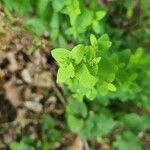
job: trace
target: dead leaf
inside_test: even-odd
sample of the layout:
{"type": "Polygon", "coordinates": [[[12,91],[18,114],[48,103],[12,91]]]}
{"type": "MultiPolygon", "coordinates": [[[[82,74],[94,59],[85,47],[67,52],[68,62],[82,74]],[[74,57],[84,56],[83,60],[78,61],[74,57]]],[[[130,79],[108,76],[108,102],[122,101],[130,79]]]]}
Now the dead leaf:
{"type": "Polygon", "coordinates": [[[6,54],[6,56],[9,62],[8,70],[11,72],[15,72],[20,69],[20,67],[16,59],[15,53],[9,52],[6,54]]]}
{"type": "Polygon", "coordinates": [[[34,51],[36,52],[33,53],[33,59],[32,60],[35,65],[41,68],[45,68],[47,65],[47,61],[46,57],[44,53],[40,53],[42,52],[38,49],[34,51]]]}
{"type": "Polygon", "coordinates": [[[76,138],[73,144],[66,149],[68,150],[84,150],[84,146],[83,142],[79,136],[77,137],[76,138]]]}
{"type": "Polygon", "coordinates": [[[28,69],[24,69],[23,71],[22,69],[21,75],[22,79],[27,83],[31,83],[32,81],[30,74],[28,69]]]}
{"type": "Polygon", "coordinates": [[[14,76],[13,78],[4,84],[4,88],[6,96],[6,97],[11,103],[14,107],[22,106],[23,104],[22,94],[23,86],[17,86],[15,80],[16,80],[14,76]]]}
{"type": "Polygon", "coordinates": [[[107,143],[103,143],[100,148],[100,150],[110,150],[110,147],[107,143]]]}
{"type": "Polygon", "coordinates": [[[40,87],[46,88],[50,88],[51,86],[51,75],[50,71],[41,71],[43,72],[38,72],[34,74],[33,83],[33,85],[40,87]]]}
{"type": "Polygon", "coordinates": [[[14,33],[8,28],[6,26],[0,25],[1,31],[2,29],[2,34],[0,34],[0,49],[5,50],[13,39],[14,33]]]}
{"type": "Polygon", "coordinates": [[[38,102],[34,101],[25,101],[25,104],[24,104],[27,109],[32,110],[32,111],[37,113],[41,113],[43,109],[42,105],[38,102]]]}
{"type": "Polygon", "coordinates": [[[18,114],[14,122],[14,124],[18,124],[22,127],[24,127],[32,121],[26,117],[27,115],[27,110],[22,108],[21,109],[17,109],[18,113],[18,114]]]}

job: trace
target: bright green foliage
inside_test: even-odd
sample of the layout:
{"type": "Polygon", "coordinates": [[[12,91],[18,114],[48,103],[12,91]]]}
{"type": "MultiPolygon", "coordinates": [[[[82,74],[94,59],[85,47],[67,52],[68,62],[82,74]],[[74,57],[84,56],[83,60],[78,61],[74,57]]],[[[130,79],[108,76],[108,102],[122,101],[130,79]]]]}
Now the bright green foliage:
{"type": "Polygon", "coordinates": [[[6,15],[11,21],[12,17],[11,14],[14,13],[17,15],[21,15],[25,21],[25,26],[29,29],[35,32],[36,34],[41,35],[45,31],[49,31],[51,39],[51,44],[54,46],[59,45],[63,46],[68,47],[67,42],[76,43],[82,42],[87,43],[91,32],[99,36],[106,32],[113,37],[113,42],[115,42],[113,46],[113,50],[124,48],[129,48],[136,49],[141,42],[140,45],[145,47],[149,42],[150,35],[148,31],[149,26],[150,22],[150,4],[149,0],[142,0],[140,3],[136,2],[134,4],[133,0],[122,0],[110,2],[110,5],[103,6],[99,4],[99,1],[81,0],[61,0],[61,4],[59,0],[13,0],[2,0],[2,3],[4,3],[6,15]],[[125,36],[126,32],[130,33],[125,36]],[[104,21],[104,16],[106,16],[104,21]]]}
{"type": "Polygon", "coordinates": [[[67,6],[66,7],[66,11],[70,18],[70,21],[71,25],[74,25],[78,16],[81,12],[79,4],[79,1],[77,0],[67,0],[66,2],[67,6]]]}
{"type": "Polygon", "coordinates": [[[117,54],[111,54],[108,50],[111,45],[109,38],[105,33],[97,41],[95,36],[91,35],[90,41],[92,45],[86,46],[81,44],[72,49],[72,51],[67,50],[59,48],[52,51],[52,55],[58,63],[60,67],[58,71],[57,78],[58,83],[66,83],[69,87],[75,94],[74,96],[78,99],[82,99],[85,96],[91,100],[97,96],[95,95],[102,96],[106,96],[104,95],[112,96],[117,98],[121,98],[122,102],[130,99],[134,99],[136,93],[138,94],[142,90],[138,84],[138,83],[132,81],[138,80],[140,76],[137,72],[138,69],[141,68],[140,63],[140,59],[142,56],[142,50],[138,49],[136,53],[132,55],[129,50],[122,51],[117,54]],[[115,92],[112,95],[111,92],[115,92]]]}
{"type": "Polygon", "coordinates": [[[68,104],[66,112],[66,116],[67,122],[69,127],[72,132],[77,133],[83,138],[92,139],[92,138],[97,139],[106,136],[111,133],[113,129],[121,126],[125,126],[129,131],[125,132],[121,137],[121,135],[117,137],[116,146],[119,150],[126,149],[141,149],[135,134],[150,128],[149,123],[149,119],[145,116],[139,116],[135,114],[127,114],[120,108],[116,109],[114,114],[112,115],[110,106],[114,103],[117,105],[118,102],[125,105],[126,103],[131,102],[134,104],[134,107],[140,107],[149,111],[150,107],[144,103],[148,103],[148,96],[149,98],[148,89],[150,88],[141,78],[148,81],[150,76],[150,73],[148,68],[150,55],[144,55],[141,48],[137,49],[133,55],[129,49],[116,53],[111,53],[109,50],[112,44],[109,39],[108,35],[104,34],[98,39],[92,34],[90,37],[90,41],[91,45],[82,45],[80,44],[76,46],[71,51],[64,49],[57,48],[52,51],[52,55],[58,63],[59,67],[57,78],[57,83],[63,83],[67,85],[72,94],[71,99],[68,104]],[[64,72],[60,72],[61,69],[64,69],[64,72]],[[87,107],[84,101],[88,102],[87,107]],[[132,147],[136,144],[135,148],[132,147]]]}
{"type": "MultiPolygon", "coordinates": [[[[96,95],[97,91],[95,90],[96,84],[97,82],[98,84],[98,78],[99,68],[98,64],[100,64],[101,60],[101,56],[105,55],[104,58],[105,60],[106,54],[102,51],[106,50],[106,47],[99,50],[99,46],[101,46],[101,40],[105,35],[102,37],[97,41],[95,36],[91,34],[91,44],[93,45],[87,46],[81,45],[81,44],[73,48],[72,51],[67,50],[58,48],[59,49],[55,49],[52,51],[52,55],[58,63],[60,67],[58,71],[57,78],[58,83],[64,83],[71,87],[72,91],[76,90],[75,95],[75,97],[80,97],[82,98],[85,94],[89,98],[93,99],[96,95]],[[100,42],[100,44],[97,43],[100,42]]],[[[106,84],[107,84],[107,89],[111,91],[115,91],[116,90],[115,86],[108,81],[106,84]]],[[[109,42],[109,38],[106,38],[106,46],[109,42]]],[[[105,79],[102,81],[105,82],[105,79]]]]}
{"type": "Polygon", "coordinates": [[[105,10],[100,7],[95,1],[93,6],[93,2],[88,2],[90,7],[86,7],[85,3],[84,1],[76,0],[60,0],[47,0],[23,0],[25,1],[17,0],[2,0],[3,4],[4,2],[6,12],[9,17],[9,19],[12,19],[11,12],[15,13],[20,15],[24,17],[25,21],[25,26],[29,29],[36,33],[36,34],[41,35],[44,31],[48,31],[50,33],[51,41],[52,44],[55,45],[61,44],[62,45],[67,46],[67,40],[70,40],[75,43],[79,41],[82,42],[87,42],[86,38],[89,37],[91,31],[99,35],[104,32],[103,31],[103,25],[101,25],[102,20],[103,18],[106,14],[105,10]]]}

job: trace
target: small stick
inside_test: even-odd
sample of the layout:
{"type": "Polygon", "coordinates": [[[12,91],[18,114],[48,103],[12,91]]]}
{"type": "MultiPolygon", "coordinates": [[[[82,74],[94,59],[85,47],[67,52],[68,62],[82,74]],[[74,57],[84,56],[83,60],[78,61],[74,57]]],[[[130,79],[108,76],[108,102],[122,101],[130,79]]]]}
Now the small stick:
{"type": "Polygon", "coordinates": [[[51,79],[52,87],[56,94],[59,99],[63,105],[66,105],[66,102],[63,96],[57,87],[57,86],[53,79],[52,75],[51,74],[51,79]]]}
{"type": "Polygon", "coordinates": [[[84,150],[90,150],[90,148],[88,144],[87,140],[83,139],[84,146],[84,150]]]}

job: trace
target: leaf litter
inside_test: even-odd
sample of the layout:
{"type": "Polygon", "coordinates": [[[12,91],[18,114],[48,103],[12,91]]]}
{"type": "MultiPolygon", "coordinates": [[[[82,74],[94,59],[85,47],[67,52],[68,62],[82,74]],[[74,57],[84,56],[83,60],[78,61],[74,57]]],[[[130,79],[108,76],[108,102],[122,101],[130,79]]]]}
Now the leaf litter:
{"type": "MultiPolygon", "coordinates": [[[[63,138],[66,139],[66,134],[63,130],[64,126],[62,121],[61,123],[59,118],[63,118],[64,111],[64,107],[58,97],[63,97],[60,90],[60,87],[54,83],[51,78],[55,73],[51,73],[56,69],[51,69],[51,65],[52,61],[49,57],[49,54],[51,47],[48,40],[48,36],[46,32],[44,37],[40,39],[35,38],[18,23],[18,17],[17,20],[14,24],[14,19],[11,26],[11,30],[6,24],[4,20],[5,16],[2,7],[0,10],[0,61],[0,149],[7,149],[11,143],[17,141],[20,136],[29,136],[33,137],[38,141],[40,134],[37,130],[41,123],[42,118],[45,114],[49,114],[53,116],[58,123],[58,127],[63,133],[63,138]],[[28,131],[30,126],[35,130],[33,131],[28,131]]],[[[62,144],[57,144],[56,148],[62,147],[62,144]]],[[[72,142],[66,142],[67,144],[63,144],[66,146],[72,142]]],[[[42,133],[42,138],[46,134],[42,133]]]]}

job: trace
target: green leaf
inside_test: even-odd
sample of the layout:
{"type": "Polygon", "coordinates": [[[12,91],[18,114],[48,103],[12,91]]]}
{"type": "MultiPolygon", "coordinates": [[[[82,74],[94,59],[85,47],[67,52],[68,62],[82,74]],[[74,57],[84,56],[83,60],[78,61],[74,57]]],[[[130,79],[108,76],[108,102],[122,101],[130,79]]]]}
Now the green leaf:
{"type": "Polygon", "coordinates": [[[58,13],[53,13],[52,16],[50,24],[52,29],[58,29],[59,31],[59,17],[58,13]]]}
{"type": "Polygon", "coordinates": [[[100,62],[101,58],[102,57],[96,57],[92,59],[93,65],[96,65],[100,62]]]}
{"type": "Polygon", "coordinates": [[[129,62],[131,55],[131,50],[127,49],[122,51],[118,54],[119,56],[119,61],[122,62],[123,62],[127,65],[129,62]]]}
{"type": "Polygon", "coordinates": [[[96,12],[96,18],[99,22],[102,18],[105,18],[103,17],[107,14],[106,13],[105,11],[100,11],[96,12]]]}
{"type": "Polygon", "coordinates": [[[97,122],[96,122],[98,130],[101,131],[98,133],[102,136],[106,135],[112,131],[112,130],[116,125],[116,123],[110,115],[107,115],[107,112],[106,114],[102,113],[104,114],[100,114],[97,119],[97,122]]]}
{"type": "Polygon", "coordinates": [[[38,3],[38,12],[40,16],[43,16],[47,6],[48,6],[48,3],[52,0],[39,0],[38,3]]]}
{"type": "Polygon", "coordinates": [[[96,19],[92,21],[92,28],[96,34],[99,34],[101,31],[101,27],[98,21],[96,19]]]}
{"type": "Polygon", "coordinates": [[[63,1],[60,2],[60,0],[52,0],[53,11],[54,10],[56,12],[60,11],[65,5],[65,2],[63,1]]]}
{"type": "Polygon", "coordinates": [[[70,18],[70,21],[71,25],[74,25],[77,18],[81,12],[79,4],[79,1],[77,0],[68,0],[68,4],[67,8],[68,14],[70,18]]]}
{"type": "Polygon", "coordinates": [[[85,47],[86,51],[86,55],[84,56],[86,56],[86,60],[90,60],[89,61],[94,58],[96,57],[96,49],[91,46],[87,46],[85,47]]]}
{"type": "Polygon", "coordinates": [[[102,57],[101,61],[99,63],[99,74],[103,80],[107,80],[105,81],[110,82],[114,81],[116,73],[118,69],[116,65],[112,63],[112,62],[109,58],[105,57],[102,57]]]}
{"type": "Polygon", "coordinates": [[[108,83],[106,82],[104,82],[98,86],[98,90],[100,94],[100,95],[105,96],[108,92],[108,83]]]}
{"type": "Polygon", "coordinates": [[[58,39],[60,35],[59,32],[60,34],[59,29],[60,31],[59,26],[59,14],[57,13],[53,13],[51,17],[50,28],[51,26],[51,31],[50,36],[51,34],[51,40],[54,42],[56,42],[57,38],[58,39]]]}
{"type": "Polygon", "coordinates": [[[6,10],[7,8],[7,12],[10,11],[16,11],[14,12],[18,14],[16,15],[23,15],[23,16],[31,12],[32,12],[32,7],[30,3],[30,0],[21,1],[15,0],[11,1],[13,0],[2,0],[2,2],[3,2],[5,6],[4,9],[6,10]]]}
{"type": "Polygon", "coordinates": [[[111,92],[115,92],[117,90],[115,86],[113,85],[115,84],[109,83],[108,84],[108,90],[113,91],[111,92]]]}
{"type": "Polygon", "coordinates": [[[97,90],[94,88],[90,89],[86,94],[86,96],[89,100],[93,100],[96,96],[97,94],[97,90]]]}
{"type": "Polygon", "coordinates": [[[70,78],[73,78],[75,75],[74,68],[72,64],[70,63],[68,66],[64,67],[60,67],[57,74],[57,81],[58,83],[62,83],[66,81],[70,78]]]}
{"type": "Polygon", "coordinates": [[[127,125],[125,126],[129,126],[127,127],[132,131],[136,133],[138,133],[143,130],[147,130],[145,129],[149,128],[149,124],[150,122],[147,116],[146,115],[142,116],[132,113],[131,114],[127,114],[123,117],[121,117],[121,120],[127,125]]]}
{"type": "Polygon", "coordinates": [[[90,11],[87,10],[87,9],[83,9],[85,10],[81,10],[83,11],[79,16],[77,19],[76,24],[78,29],[81,27],[83,31],[85,31],[87,27],[91,25],[92,23],[92,16],[90,12],[90,11]]]}
{"type": "Polygon", "coordinates": [[[90,37],[90,42],[92,46],[96,46],[97,44],[97,40],[95,36],[96,35],[91,34],[90,37]]]}
{"type": "Polygon", "coordinates": [[[68,107],[67,108],[68,113],[71,114],[79,116],[86,117],[88,112],[87,113],[87,109],[86,106],[84,102],[82,102],[75,100],[71,100],[69,103],[68,107]]]}
{"type": "Polygon", "coordinates": [[[50,143],[51,141],[54,145],[56,142],[60,142],[61,140],[61,136],[59,131],[55,129],[53,129],[52,131],[51,129],[50,136],[50,141],[51,139],[50,143]]]}
{"type": "Polygon", "coordinates": [[[23,138],[23,140],[22,138],[20,142],[15,142],[11,143],[9,147],[10,147],[10,150],[35,150],[35,149],[32,145],[32,141],[28,138],[23,138]]]}
{"type": "Polygon", "coordinates": [[[95,77],[92,75],[90,73],[85,64],[83,64],[79,66],[77,70],[77,74],[76,75],[80,83],[86,88],[92,88],[95,84],[97,80],[96,77],[95,77]]]}
{"type": "Polygon", "coordinates": [[[46,32],[46,28],[43,22],[40,18],[30,18],[32,19],[28,19],[25,23],[25,24],[29,29],[33,31],[37,34],[40,35],[44,33],[45,30],[46,32]]]}
{"type": "Polygon", "coordinates": [[[44,130],[51,129],[53,128],[55,124],[54,120],[51,116],[46,114],[46,115],[43,116],[42,121],[42,127],[44,130]]]}
{"type": "MultiPolygon", "coordinates": [[[[60,66],[63,62],[64,64],[66,60],[69,59],[71,52],[69,50],[62,48],[57,48],[53,50],[52,51],[51,53],[53,57],[59,64],[60,66]]],[[[67,65],[66,63],[65,65],[67,65]]]]}
{"type": "Polygon", "coordinates": [[[81,44],[80,44],[76,46],[72,49],[71,54],[71,56],[75,61],[76,64],[79,64],[83,58],[85,51],[85,49],[83,45],[81,44]]]}
{"type": "Polygon", "coordinates": [[[132,132],[128,131],[127,131],[122,134],[124,135],[121,135],[117,136],[117,142],[116,140],[115,145],[118,149],[119,150],[142,150],[142,148],[140,144],[140,142],[137,138],[132,132]]]}
{"type": "Polygon", "coordinates": [[[116,125],[116,123],[111,116],[111,115],[106,112],[103,112],[99,114],[93,114],[89,116],[85,122],[85,124],[81,131],[80,132],[81,136],[84,136],[82,137],[90,139],[95,138],[93,139],[97,138],[100,138],[104,136],[105,136],[111,132],[116,125]]]}
{"type": "Polygon", "coordinates": [[[75,133],[78,133],[81,128],[83,127],[84,123],[82,119],[79,119],[72,115],[68,115],[67,118],[67,120],[70,130],[75,133]]]}
{"type": "Polygon", "coordinates": [[[99,49],[103,51],[106,51],[111,47],[112,43],[110,40],[108,35],[106,34],[102,35],[98,40],[99,45],[99,49]]]}

